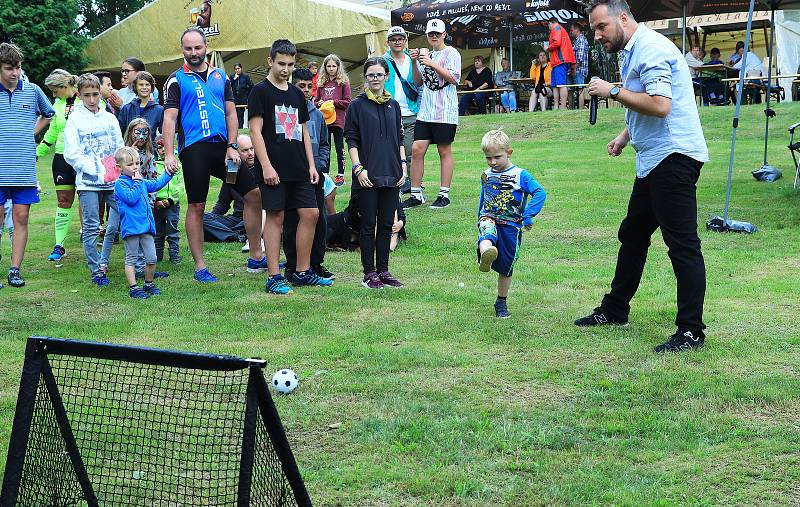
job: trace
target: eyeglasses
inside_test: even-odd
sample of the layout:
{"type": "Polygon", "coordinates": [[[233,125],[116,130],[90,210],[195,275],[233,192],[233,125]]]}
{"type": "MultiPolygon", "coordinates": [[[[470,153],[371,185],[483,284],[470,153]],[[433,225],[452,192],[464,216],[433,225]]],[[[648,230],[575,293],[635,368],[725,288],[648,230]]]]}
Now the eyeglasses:
{"type": "Polygon", "coordinates": [[[387,74],[383,73],[379,73],[377,74],[367,74],[366,73],[365,78],[370,81],[375,80],[381,80],[385,78],[387,74]]]}
{"type": "Polygon", "coordinates": [[[124,75],[135,71],[132,69],[121,69],[120,72],[124,75]]]}
{"type": "Polygon", "coordinates": [[[405,43],[406,39],[401,37],[397,37],[399,38],[394,38],[389,40],[389,43],[394,44],[396,44],[405,43]]]}

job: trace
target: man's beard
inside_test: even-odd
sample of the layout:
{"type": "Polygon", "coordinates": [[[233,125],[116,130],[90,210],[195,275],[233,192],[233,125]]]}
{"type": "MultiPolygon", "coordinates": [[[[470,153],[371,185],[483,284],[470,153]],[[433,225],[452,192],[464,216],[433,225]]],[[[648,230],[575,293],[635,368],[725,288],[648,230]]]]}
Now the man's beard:
{"type": "Polygon", "coordinates": [[[621,24],[617,23],[617,35],[614,39],[607,41],[610,44],[609,49],[603,49],[608,53],[616,53],[623,49],[625,44],[624,37],[624,31],[621,24]]]}

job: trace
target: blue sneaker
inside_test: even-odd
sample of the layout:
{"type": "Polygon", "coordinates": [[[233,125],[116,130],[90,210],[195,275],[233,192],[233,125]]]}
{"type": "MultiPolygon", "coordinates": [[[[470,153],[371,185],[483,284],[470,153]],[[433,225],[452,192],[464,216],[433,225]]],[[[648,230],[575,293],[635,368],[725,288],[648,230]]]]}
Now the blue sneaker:
{"type": "Polygon", "coordinates": [[[252,273],[259,273],[266,272],[268,269],[267,260],[265,256],[260,260],[255,260],[251,258],[247,260],[247,272],[252,273]]]}
{"type": "Polygon", "coordinates": [[[156,287],[154,283],[145,283],[143,287],[144,291],[146,291],[150,296],[154,296],[162,294],[161,293],[161,291],[156,287]]]}
{"type": "Polygon", "coordinates": [[[290,282],[295,286],[330,286],[334,284],[332,279],[323,278],[316,274],[313,270],[310,269],[306,271],[297,271],[293,273],[290,278],[290,282]]]}
{"type": "Polygon", "coordinates": [[[137,286],[129,289],[129,297],[137,299],[146,299],[150,297],[149,293],[143,289],[137,286]]]}
{"type": "Polygon", "coordinates": [[[168,272],[160,271],[155,271],[154,274],[154,278],[165,278],[169,276],[169,274],[168,272]]]}
{"type": "Polygon", "coordinates": [[[268,277],[266,283],[266,292],[272,294],[287,295],[293,293],[292,288],[288,285],[287,280],[283,275],[279,274],[274,276],[268,277]]]}
{"type": "Polygon", "coordinates": [[[93,284],[97,285],[99,287],[104,287],[109,285],[110,283],[109,279],[108,279],[104,273],[101,273],[94,275],[91,280],[93,284]]]}
{"type": "Polygon", "coordinates": [[[217,277],[216,277],[205,268],[194,272],[194,280],[203,283],[214,283],[218,281],[217,277]]]}
{"type": "Polygon", "coordinates": [[[512,317],[510,312],[509,312],[507,307],[507,303],[503,301],[497,301],[494,306],[497,319],[498,318],[504,319],[512,317]]]}
{"type": "Polygon", "coordinates": [[[48,257],[48,261],[52,261],[56,262],[61,260],[65,255],[66,257],[66,252],[64,248],[60,245],[55,245],[53,251],[48,257]]]}

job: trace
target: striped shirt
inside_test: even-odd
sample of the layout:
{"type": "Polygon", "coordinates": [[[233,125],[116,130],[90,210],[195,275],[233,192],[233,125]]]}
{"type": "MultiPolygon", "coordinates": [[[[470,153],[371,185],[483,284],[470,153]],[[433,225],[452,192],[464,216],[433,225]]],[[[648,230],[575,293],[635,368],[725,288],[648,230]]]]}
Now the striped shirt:
{"type": "MultiPolygon", "coordinates": [[[[423,82],[420,106],[417,120],[433,123],[458,124],[459,120],[458,113],[458,99],[456,86],[444,80],[433,68],[421,64],[420,71],[423,82]]],[[[442,51],[430,51],[430,56],[433,61],[451,73],[456,82],[460,81],[461,73],[461,55],[454,47],[446,46],[442,51]]]]}
{"type": "Polygon", "coordinates": [[[578,35],[573,43],[573,48],[577,65],[576,72],[585,78],[588,76],[589,68],[589,63],[588,59],[589,53],[589,45],[585,36],[582,33],[578,35]]]}
{"type": "Polygon", "coordinates": [[[37,185],[36,168],[36,145],[34,137],[34,130],[39,117],[51,118],[55,112],[48,99],[38,86],[20,78],[15,89],[11,92],[1,85],[0,98],[0,187],[25,187],[37,185]]]}

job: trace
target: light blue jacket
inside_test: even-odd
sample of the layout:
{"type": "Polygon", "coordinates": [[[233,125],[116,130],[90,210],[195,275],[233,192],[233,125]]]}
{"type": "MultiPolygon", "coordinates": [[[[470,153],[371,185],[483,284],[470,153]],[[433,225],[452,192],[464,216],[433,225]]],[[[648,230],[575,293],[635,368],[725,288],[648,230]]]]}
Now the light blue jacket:
{"type": "MultiPolygon", "coordinates": [[[[415,84],[413,80],[413,66],[417,64],[410,57],[408,50],[403,50],[410,63],[408,75],[403,77],[409,84],[413,88],[419,93],[417,97],[416,101],[411,101],[406,94],[406,97],[409,109],[414,115],[418,114],[420,105],[421,95],[421,90],[415,84]]],[[[384,54],[384,59],[386,60],[389,67],[389,74],[385,84],[385,90],[394,97],[395,95],[396,73],[392,64],[393,60],[390,50],[384,54]]]]}
{"type": "Polygon", "coordinates": [[[121,238],[143,234],[149,234],[156,235],[155,222],[149,197],[149,193],[156,192],[164,187],[172,178],[171,174],[164,172],[157,180],[135,179],[123,174],[115,183],[114,194],[121,220],[120,227],[121,238]]]}

